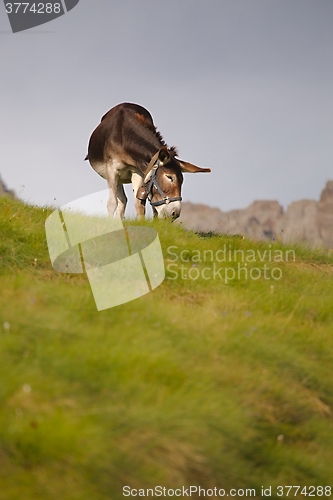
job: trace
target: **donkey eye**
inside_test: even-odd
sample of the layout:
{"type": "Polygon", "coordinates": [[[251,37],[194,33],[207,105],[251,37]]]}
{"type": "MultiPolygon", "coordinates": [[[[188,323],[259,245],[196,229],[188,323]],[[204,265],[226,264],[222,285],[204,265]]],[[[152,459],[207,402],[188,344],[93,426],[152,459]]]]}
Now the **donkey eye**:
{"type": "Polygon", "coordinates": [[[173,182],[173,177],[171,175],[167,175],[166,173],[166,177],[172,182],[173,182]]]}

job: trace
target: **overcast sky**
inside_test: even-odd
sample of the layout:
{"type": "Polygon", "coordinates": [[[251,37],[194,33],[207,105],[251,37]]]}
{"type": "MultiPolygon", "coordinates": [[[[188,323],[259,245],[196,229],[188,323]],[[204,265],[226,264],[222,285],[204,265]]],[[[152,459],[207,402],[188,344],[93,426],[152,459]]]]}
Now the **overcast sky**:
{"type": "Polygon", "coordinates": [[[122,101],[139,103],[149,110],[168,144],[178,146],[181,158],[212,170],[211,174],[185,174],[183,197],[185,201],[205,203],[223,210],[245,207],[255,199],[276,199],[285,207],[294,200],[305,198],[317,199],[327,180],[333,179],[333,0],[80,0],[79,4],[67,14],[49,23],[21,33],[12,34],[4,7],[0,4],[1,86],[1,155],[0,174],[7,185],[24,199],[33,203],[61,205],[77,198],[106,188],[106,183],[84,160],[90,135],[106,111],[122,101]]]}

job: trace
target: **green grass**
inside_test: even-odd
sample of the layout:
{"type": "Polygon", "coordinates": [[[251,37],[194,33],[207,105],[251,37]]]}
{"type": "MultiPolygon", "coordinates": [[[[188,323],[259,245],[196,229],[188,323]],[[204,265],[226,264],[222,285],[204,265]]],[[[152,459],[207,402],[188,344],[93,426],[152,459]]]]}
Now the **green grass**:
{"type": "Polygon", "coordinates": [[[312,250],[303,246],[284,247],[278,242],[256,242],[238,237],[196,234],[166,221],[146,221],[158,231],[164,254],[167,273],[165,282],[151,293],[124,305],[97,312],[86,275],[61,274],[51,268],[45,239],[44,222],[53,209],[34,207],[4,197],[0,201],[0,266],[1,284],[0,307],[0,500],[115,500],[123,498],[122,487],[145,488],[161,485],[169,488],[196,485],[206,488],[255,488],[259,499],[261,488],[272,486],[272,497],[277,499],[277,485],[332,486],[333,414],[333,256],[329,250],[312,250]],[[279,268],[282,274],[281,279],[243,279],[237,279],[237,266],[241,259],[216,263],[225,272],[225,266],[236,270],[235,279],[203,279],[214,271],[208,251],[215,257],[222,248],[233,250],[268,252],[294,250],[296,260],[247,262],[248,273],[255,267],[279,268]],[[198,255],[202,258],[206,250],[207,262],[198,262],[198,255]],[[181,265],[187,279],[180,277],[181,265]]]}

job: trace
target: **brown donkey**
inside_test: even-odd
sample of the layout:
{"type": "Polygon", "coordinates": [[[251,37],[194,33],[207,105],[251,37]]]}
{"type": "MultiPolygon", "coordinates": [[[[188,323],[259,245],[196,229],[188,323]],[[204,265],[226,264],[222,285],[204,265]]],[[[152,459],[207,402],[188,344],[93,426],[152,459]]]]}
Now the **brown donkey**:
{"type": "Polygon", "coordinates": [[[182,172],[211,172],[209,168],[201,168],[179,159],[176,148],[167,146],[162,136],[155,126],[152,117],[148,111],[140,105],[129,103],[123,103],[114,107],[102,117],[101,122],[91,135],[88,148],[88,154],[86,158],[99,175],[106,179],[109,187],[108,211],[111,217],[123,217],[126,208],[127,198],[124,191],[123,184],[132,183],[135,200],[135,208],[137,216],[141,217],[145,215],[145,207],[147,197],[153,209],[154,216],[175,218],[179,217],[181,209],[181,189],[183,181],[182,172]]]}

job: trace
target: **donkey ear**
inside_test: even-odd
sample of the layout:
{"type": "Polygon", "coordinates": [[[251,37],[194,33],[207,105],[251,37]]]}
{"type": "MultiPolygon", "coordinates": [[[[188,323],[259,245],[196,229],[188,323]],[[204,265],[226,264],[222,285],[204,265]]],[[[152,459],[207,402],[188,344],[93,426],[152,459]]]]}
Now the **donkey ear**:
{"type": "Polygon", "coordinates": [[[170,153],[167,147],[163,145],[159,151],[158,160],[163,164],[167,163],[169,161],[170,157],[170,153]]]}
{"type": "Polygon", "coordinates": [[[211,172],[211,169],[207,168],[203,168],[199,167],[187,162],[181,160],[177,160],[179,163],[181,167],[181,171],[183,172],[192,173],[203,172],[207,172],[207,173],[211,172]]]}

